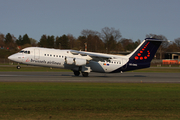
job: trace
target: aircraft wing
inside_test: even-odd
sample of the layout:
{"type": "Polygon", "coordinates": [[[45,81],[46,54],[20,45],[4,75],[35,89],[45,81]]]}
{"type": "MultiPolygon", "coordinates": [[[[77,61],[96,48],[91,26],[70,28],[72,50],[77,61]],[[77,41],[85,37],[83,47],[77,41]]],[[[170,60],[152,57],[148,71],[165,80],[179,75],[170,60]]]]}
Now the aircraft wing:
{"type": "Polygon", "coordinates": [[[81,51],[71,50],[71,53],[74,55],[78,55],[78,54],[82,56],[89,56],[91,59],[88,60],[99,61],[109,61],[109,59],[113,59],[113,55],[111,55],[100,53],[89,52],[81,51]]]}

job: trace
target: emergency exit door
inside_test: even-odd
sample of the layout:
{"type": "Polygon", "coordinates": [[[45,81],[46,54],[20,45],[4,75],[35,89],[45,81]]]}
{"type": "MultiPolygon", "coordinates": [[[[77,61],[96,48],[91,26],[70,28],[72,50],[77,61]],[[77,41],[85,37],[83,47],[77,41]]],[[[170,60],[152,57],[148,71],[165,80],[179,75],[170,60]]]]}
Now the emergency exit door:
{"type": "Polygon", "coordinates": [[[34,49],[34,59],[36,60],[40,58],[40,50],[38,49],[34,49]]]}

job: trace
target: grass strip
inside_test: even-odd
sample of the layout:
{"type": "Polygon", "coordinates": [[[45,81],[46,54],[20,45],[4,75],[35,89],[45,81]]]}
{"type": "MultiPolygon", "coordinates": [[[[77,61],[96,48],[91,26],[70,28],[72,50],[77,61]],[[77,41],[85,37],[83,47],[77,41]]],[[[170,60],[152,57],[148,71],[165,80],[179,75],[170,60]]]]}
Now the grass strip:
{"type": "Polygon", "coordinates": [[[108,119],[119,120],[142,120],[146,119],[153,120],[164,119],[168,120],[175,119],[180,119],[180,84],[174,84],[160,83],[156,84],[142,83],[46,83],[8,82],[0,82],[0,119],[19,119],[17,120],[26,119],[70,119],[77,120],[81,119],[92,120],[104,120],[108,119]]]}

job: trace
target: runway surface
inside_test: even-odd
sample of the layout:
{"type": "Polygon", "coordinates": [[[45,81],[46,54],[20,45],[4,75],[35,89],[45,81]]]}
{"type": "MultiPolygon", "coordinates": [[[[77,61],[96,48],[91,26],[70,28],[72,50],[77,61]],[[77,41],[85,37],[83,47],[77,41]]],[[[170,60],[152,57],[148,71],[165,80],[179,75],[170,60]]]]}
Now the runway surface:
{"type": "Polygon", "coordinates": [[[91,73],[90,72],[89,77],[82,77],[81,75],[78,77],[74,76],[73,72],[0,72],[0,82],[97,82],[102,83],[100,82],[109,83],[122,83],[120,82],[127,83],[141,83],[139,82],[148,83],[180,83],[180,73],[147,73],[133,72],[119,73],[113,74],[95,73],[91,73]]]}

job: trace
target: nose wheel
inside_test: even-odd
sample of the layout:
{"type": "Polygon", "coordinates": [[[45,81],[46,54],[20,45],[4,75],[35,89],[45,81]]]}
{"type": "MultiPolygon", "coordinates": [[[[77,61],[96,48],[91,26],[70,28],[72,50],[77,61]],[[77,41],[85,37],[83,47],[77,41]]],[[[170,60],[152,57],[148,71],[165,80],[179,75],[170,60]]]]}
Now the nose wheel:
{"type": "Polygon", "coordinates": [[[21,67],[19,65],[15,68],[20,69],[21,67]]]}

